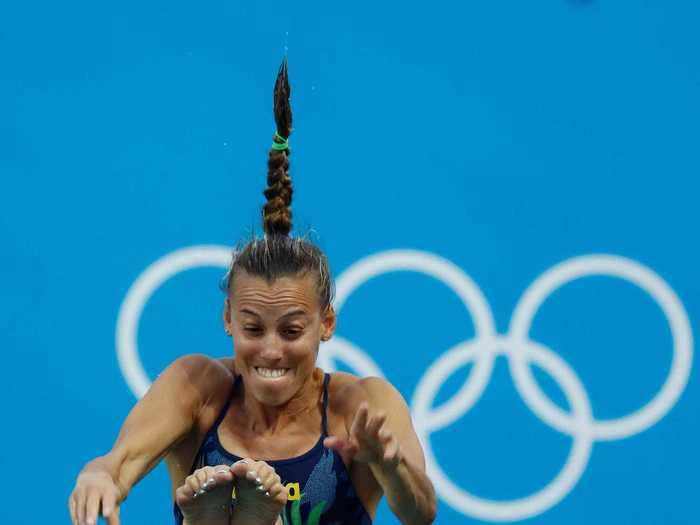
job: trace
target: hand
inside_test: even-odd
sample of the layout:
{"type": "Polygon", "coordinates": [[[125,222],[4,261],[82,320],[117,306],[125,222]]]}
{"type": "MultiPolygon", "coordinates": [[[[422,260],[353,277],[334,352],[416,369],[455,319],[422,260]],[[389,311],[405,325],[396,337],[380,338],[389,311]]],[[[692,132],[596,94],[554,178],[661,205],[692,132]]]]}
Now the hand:
{"type": "Polygon", "coordinates": [[[96,525],[98,516],[103,516],[109,525],[120,525],[119,510],[119,504],[122,499],[121,490],[108,473],[103,471],[84,471],[79,475],[75,487],[68,500],[69,509],[73,525],[96,525]]]}
{"type": "Polygon", "coordinates": [[[342,438],[335,436],[330,436],[324,440],[324,446],[348,454],[356,461],[380,467],[384,471],[396,469],[402,458],[401,448],[393,432],[386,427],[386,413],[382,412],[370,414],[368,404],[364,401],[359,407],[355,415],[347,438],[342,438]]]}

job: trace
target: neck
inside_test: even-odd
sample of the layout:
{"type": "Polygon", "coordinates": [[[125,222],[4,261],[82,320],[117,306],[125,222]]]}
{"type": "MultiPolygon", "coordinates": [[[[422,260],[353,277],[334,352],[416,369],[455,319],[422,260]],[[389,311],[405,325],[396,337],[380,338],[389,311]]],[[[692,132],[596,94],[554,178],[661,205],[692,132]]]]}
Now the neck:
{"type": "Polygon", "coordinates": [[[323,372],[319,369],[315,369],[297,393],[289,400],[281,405],[273,406],[267,405],[259,401],[245,391],[245,386],[243,386],[243,412],[246,417],[245,425],[253,432],[257,434],[275,433],[279,428],[283,428],[296,420],[304,418],[309,412],[316,414],[321,399],[323,386],[323,372]]]}

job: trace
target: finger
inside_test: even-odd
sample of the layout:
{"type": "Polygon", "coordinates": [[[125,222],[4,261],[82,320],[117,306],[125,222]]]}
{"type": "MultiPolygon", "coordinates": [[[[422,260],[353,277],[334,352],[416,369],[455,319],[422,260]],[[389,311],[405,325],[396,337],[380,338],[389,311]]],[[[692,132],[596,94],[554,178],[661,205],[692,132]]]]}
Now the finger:
{"type": "Polygon", "coordinates": [[[367,424],[366,431],[368,435],[374,438],[378,438],[378,433],[380,429],[384,424],[387,416],[385,412],[380,412],[370,419],[367,424]]]}
{"type": "Polygon", "coordinates": [[[390,465],[396,466],[401,460],[401,450],[398,442],[396,439],[392,438],[390,442],[387,445],[383,457],[384,462],[390,465]]]}
{"type": "Polygon", "coordinates": [[[77,507],[74,493],[72,493],[68,500],[68,506],[71,519],[72,525],[77,525],[76,520],[77,522],[77,507]]]}
{"type": "Polygon", "coordinates": [[[383,428],[379,430],[378,435],[379,441],[384,445],[388,444],[392,439],[393,437],[393,433],[385,428],[383,428]]]}
{"type": "Polygon", "coordinates": [[[362,402],[356,413],[351,426],[349,434],[351,436],[357,436],[365,427],[367,422],[368,412],[368,406],[366,402],[362,402]]]}
{"type": "Polygon", "coordinates": [[[325,438],[323,443],[325,447],[335,450],[340,453],[355,454],[358,448],[355,440],[344,439],[336,436],[330,436],[325,438]]]}
{"type": "Polygon", "coordinates": [[[96,490],[90,490],[88,493],[86,505],[85,523],[88,525],[95,525],[97,521],[101,498],[101,493],[96,490]]]}
{"type": "Polygon", "coordinates": [[[340,451],[344,449],[346,442],[345,440],[339,437],[335,436],[329,436],[324,439],[323,444],[324,447],[340,451]]]}
{"type": "Polygon", "coordinates": [[[86,495],[85,491],[81,489],[82,490],[77,491],[75,497],[76,507],[77,525],[82,525],[85,521],[85,513],[86,495]]]}
{"type": "Polygon", "coordinates": [[[102,501],[102,516],[105,518],[109,518],[113,511],[116,506],[116,492],[108,492],[103,496],[102,501]]]}
{"type": "Polygon", "coordinates": [[[116,506],[112,512],[107,520],[108,525],[120,525],[120,510],[119,506],[116,506]]]}
{"type": "Polygon", "coordinates": [[[356,439],[345,439],[334,436],[330,436],[323,440],[323,445],[340,453],[354,456],[360,448],[356,439]]]}

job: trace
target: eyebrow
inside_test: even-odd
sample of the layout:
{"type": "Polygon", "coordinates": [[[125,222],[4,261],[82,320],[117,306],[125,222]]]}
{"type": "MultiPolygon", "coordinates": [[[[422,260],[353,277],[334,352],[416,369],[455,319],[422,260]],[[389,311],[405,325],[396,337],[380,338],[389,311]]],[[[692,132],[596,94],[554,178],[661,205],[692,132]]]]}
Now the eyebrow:
{"type": "MultiPolygon", "coordinates": [[[[293,310],[284,314],[279,318],[282,319],[298,315],[306,315],[306,311],[300,308],[293,310]]],[[[247,308],[243,308],[239,311],[242,313],[248,314],[258,318],[262,318],[259,314],[247,308]]]]}

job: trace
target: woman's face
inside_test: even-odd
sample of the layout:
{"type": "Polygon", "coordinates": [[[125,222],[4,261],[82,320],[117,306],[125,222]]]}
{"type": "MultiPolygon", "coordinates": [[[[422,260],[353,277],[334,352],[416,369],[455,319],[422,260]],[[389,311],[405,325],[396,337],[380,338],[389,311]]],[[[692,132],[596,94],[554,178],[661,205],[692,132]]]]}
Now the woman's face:
{"type": "Polygon", "coordinates": [[[335,326],[335,315],[332,309],[322,312],[320,307],[316,282],[313,275],[281,277],[270,283],[263,279],[243,273],[236,276],[233,283],[233,293],[226,301],[224,320],[227,331],[233,336],[235,352],[234,359],[237,373],[241,375],[248,393],[265,405],[276,406],[286,403],[310,380],[314,369],[320,341],[331,337],[335,326]]]}

